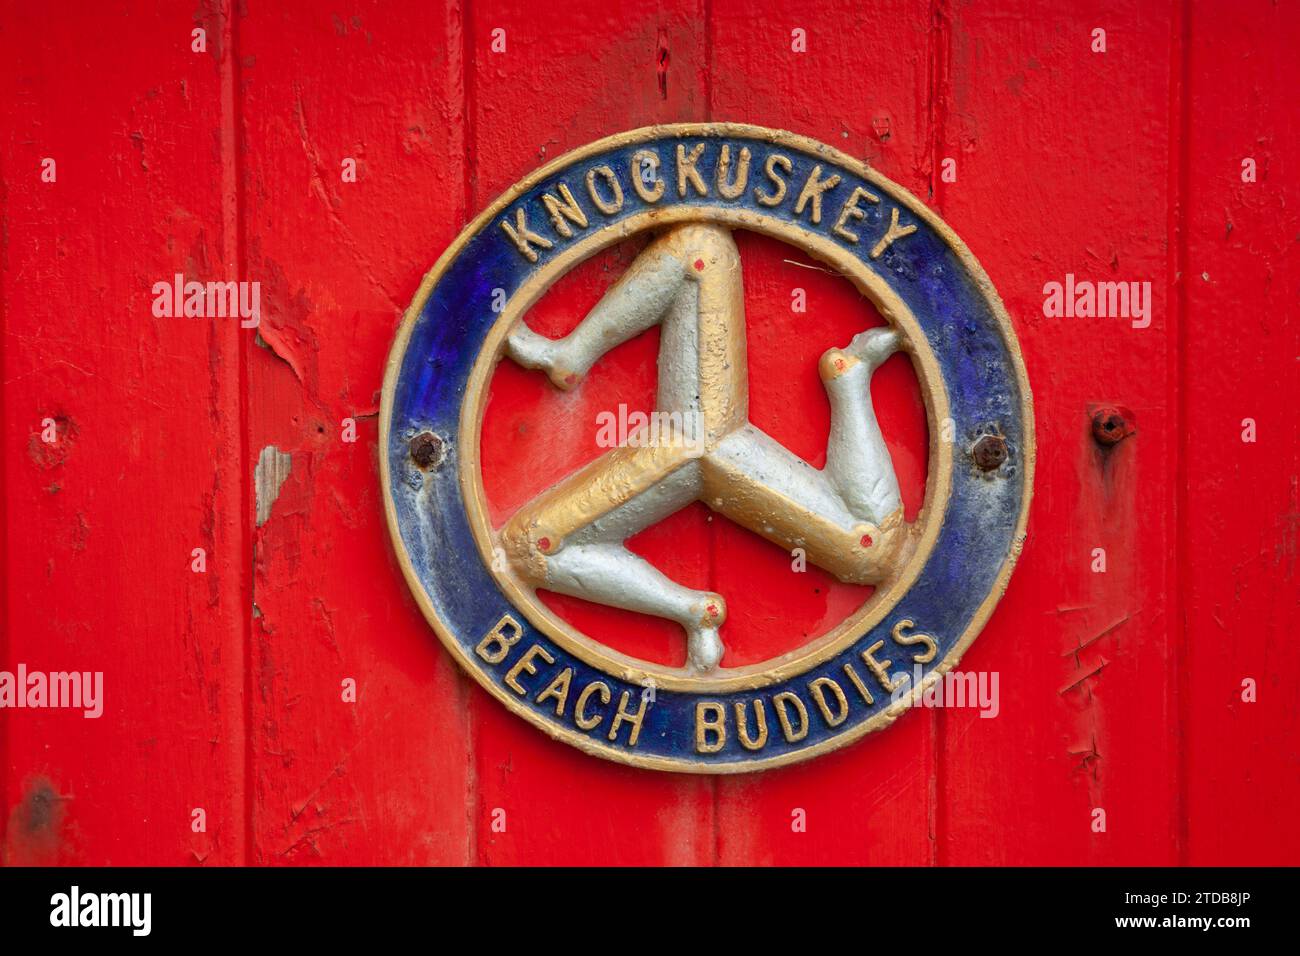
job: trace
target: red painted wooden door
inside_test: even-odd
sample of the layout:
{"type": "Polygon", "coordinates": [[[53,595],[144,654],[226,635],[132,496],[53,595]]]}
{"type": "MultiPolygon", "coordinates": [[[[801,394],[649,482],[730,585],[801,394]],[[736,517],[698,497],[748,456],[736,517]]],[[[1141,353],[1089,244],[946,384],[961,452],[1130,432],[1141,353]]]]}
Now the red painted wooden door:
{"type": "MultiPolygon", "coordinates": [[[[714,863],[1051,864],[1296,863],[1300,856],[1297,666],[1297,443],[1300,156],[1294,113],[1300,9],[1294,2],[1093,2],[906,0],[788,5],[574,0],[550,11],[523,2],[362,3],[333,12],[312,2],[154,8],[133,4],[10,5],[0,16],[4,123],[0,176],[4,455],[1,669],[103,671],[104,715],[49,709],[0,711],[0,860],[10,864],[714,863]],[[603,763],[548,739],[502,709],[458,671],[418,612],[391,553],[377,477],[376,422],[384,357],[422,275],[473,214],[543,161],[604,135],[654,123],[712,119],[755,123],[808,135],[864,159],[931,205],[979,256],[1013,315],[1035,396],[1039,463],[1027,544],[1006,596],[962,666],[1000,674],[1000,712],[921,710],[839,752],[789,769],[727,779],[657,774],[603,763]],[[260,282],[262,324],[154,316],[152,287],[175,276],[260,282]],[[1067,279],[1151,282],[1151,322],[1045,316],[1043,286],[1067,279]],[[1093,410],[1116,405],[1135,432],[1107,451],[1092,437],[1093,410]]],[[[779,243],[742,236],[756,421],[815,464],[828,427],[814,359],[863,321],[856,293],[779,243]],[[806,315],[789,309],[796,287],[810,302],[806,315]]],[[[632,543],[688,581],[737,593],[736,654],[757,660],[843,616],[855,593],[812,572],[794,584],[781,552],[693,507],[632,543]]],[[[531,421],[650,401],[655,346],[646,337],[610,356],[577,406],[559,407],[537,378],[503,367],[495,382],[483,448],[493,502],[504,508],[592,454],[589,442],[538,442],[531,421]]],[[[910,374],[902,364],[878,388],[907,497],[919,501],[926,427],[910,374]]],[[[539,304],[532,321],[554,333],[576,320],[629,261],[633,245],[588,261],[539,304]]],[[[556,599],[562,613],[617,632],[629,652],[672,659],[675,634],[660,622],[556,599]]]]}

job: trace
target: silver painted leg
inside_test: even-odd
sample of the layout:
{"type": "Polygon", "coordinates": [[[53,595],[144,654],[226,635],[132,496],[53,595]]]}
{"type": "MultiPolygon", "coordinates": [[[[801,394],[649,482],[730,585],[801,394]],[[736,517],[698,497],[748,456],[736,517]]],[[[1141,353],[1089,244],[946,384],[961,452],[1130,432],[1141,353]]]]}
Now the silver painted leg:
{"type": "Polygon", "coordinates": [[[822,360],[823,376],[831,407],[831,423],[825,470],[817,470],[752,424],[739,428],[724,438],[712,455],[731,471],[775,492],[810,513],[847,530],[864,521],[879,525],[902,505],[895,471],[870,399],[870,379],[876,368],[899,347],[897,333],[887,329],[874,329],[857,336],[846,350],[831,349],[822,360]]]}
{"type": "Polygon", "coordinates": [[[870,393],[870,382],[875,370],[899,348],[899,334],[890,328],[875,328],[859,334],[843,352],[847,359],[844,368],[836,368],[837,350],[831,350],[822,362],[824,383],[831,405],[831,422],[825,472],[848,508],[857,518],[878,524],[901,506],[901,495],[890,455],[874,411],[870,393]]]}
{"type": "Polygon", "coordinates": [[[568,337],[552,340],[535,333],[522,322],[518,322],[507,337],[507,353],[524,367],[544,370],[556,386],[567,390],[577,384],[600,357],[613,348],[631,339],[660,321],[679,290],[688,281],[680,260],[655,244],[642,253],[568,337]]]}
{"type": "Polygon", "coordinates": [[[674,620],[683,626],[688,636],[688,667],[703,673],[715,668],[724,653],[718,630],[727,615],[724,599],[714,592],[693,590],[671,580],[655,567],[623,546],[624,539],[658,522],[698,498],[700,491],[699,467],[692,462],[669,475],[653,487],[567,537],[564,546],[546,559],[545,588],[608,605],[674,620]]]}

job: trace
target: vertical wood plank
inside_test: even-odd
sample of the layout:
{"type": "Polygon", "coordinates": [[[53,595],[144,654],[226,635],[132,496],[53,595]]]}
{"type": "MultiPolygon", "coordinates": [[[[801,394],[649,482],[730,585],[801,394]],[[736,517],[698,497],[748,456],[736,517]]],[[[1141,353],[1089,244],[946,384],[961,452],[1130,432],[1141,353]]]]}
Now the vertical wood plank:
{"type": "Polygon", "coordinates": [[[71,710],[4,710],[5,829],[0,861],[10,864],[237,864],[244,860],[242,625],[238,348],[243,333],[236,320],[159,317],[153,312],[155,282],[234,279],[222,254],[229,240],[223,200],[233,158],[223,151],[222,127],[227,25],[219,8],[130,19],[130,4],[114,3],[69,9],[35,5],[8,9],[0,38],[3,70],[4,328],[6,639],[3,670],[103,672],[103,714],[95,720],[71,710]],[[207,52],[191,51],[191,29],[207,30],[207,52]],[[45,157],[55,159],[56,182],[39,179],[45,157]],[[57,422],[57,442],[42,441],[42,420],[57,422]],[[205,810],[206,832],[193,832],[191,811],[205,810]],[[195,548],[205,551],[206,571],[191,571],[195,548]]]}
{"type": "MultiPolygon", "coordinates": [[[[711,119],[743,120],[808,135],[865,160],[924,200],[930,193],[932,121],[929,107],[934,51],[929,4],[912,0],[886,0],[846,8],[833,2],[810,3],[774,16],[769,5],[751,2],[712,6],[711,119]],[[803,31],[807,52],[795,52],[796,30],[803,31]]],[[[933,717],[919,712],[839,752],[790,768],[718,781],[719,862],[726,864],[923,864],[932,860],[933,717]]],[[[882,320],[846,280],[792,264],[812,262],[798,250],[753,236],[742,236],[750,359],[751,419],[815,466],[823,465],[830,410],[815,362],[828,347],[845,345],[855,332],[882,320]],[[808,313],[791,315],[792,288],[807,292],[808,313]]],[[[812,568],[796,574],[789,556],[753,535],[720,522],[715,529],[716,590],[734,595],[730,622],[747,626],[746,640],[762,642],[770,657],[803,643],[801,630],[838,623],[865,595],[812,568]],[[759,602],[767,617],[740,618],[746,603],[759,602]]],[[[873,383],[873,397],[912,516],[921,499],[926,465],[927,430],[916,379],[902,357],[884,367],[873,383]]]]}
{"type": "Polygon", "coordinates": [[[255,489],[263,521],[254,531],[251,681],[256,863],[463,864],[470,860],[467,824],[469,730],[463,681],[410,597],[388,538],[377,477],[377,415],[383,368],[397,324],[424,274],[463,225],[465,168],[460,16],[455,6],[366,2],[339,13],[310,2],[250,6],[238,25],[246,279],[262,282],[264,315],[257,346],[249,345],[249,473],[260,458],[267,476],[255,489]],[[355,681],[356,703],[343,699],[347,679],[355,681]],[[343,179],[348,159],[355,160],[355,183],[343,179]]]}
{"type": "Polygon", "coordinates": [[[949,7],[952,96],[944,126],[944,154],[957,159],[957,182],[944,185],[943,215],[989,271],[1018,329],[1036,405],[1038,462],[1028,541],[1007,594],[961,668],[999,672],[1000,714],[991,720],[968,708],[941,713],[943,782],[939,861],[954,864],[1165,864],[1175,862],[1176,749],[1166,683],[1173,646],[1169,594],[1175,410],[1169,375],[1180,331],[1171,299],[1167,228],[1170,204],[1170,78],[1179,61],[1178,31],[1167,5],[1090,3],[1063,7],[1038,0],[1009,0],[992,5],[949,7]],[[1150,327],[1137,329],[1127,318],[1046,318],[1044,284],[1065,281],[1068,272],[1080,280],[1150,282],[1153,311],[1150,327]],[[1103,402],[1123,407],[1138,432],[1107,451],[1091,437],[1090,411],[1103,402]],[[1092,52],[1094,28],[1106,30],[1106,52],[1092,52]],[[1094,571],[1094,549],[1105,549],[1106,571],[1094,571]],[[1106,832],[1094,832],[1095,811],[1104,811],[1106,832]]]}
{"type": "MultiPolygon", "coordinates": [[[[512,1],[471,4],[467,25],[473,208],[476,212],[518,179],[547,160],[600,137],[653,123],[698,119],[704,116],[703,19],[695,5],[674,2],[617,8],[595,0],[566,3],[562,17],[540,17],[534,5],[512,1]],[[496,30],[504,30],[504,53],[491,50],[496,30]]],[[[490,864],[694,864],[714,859],[711,780],[662,774],[601,762],[543,736],[474,687],[472,694],[478,797],[473,809],[478,862],[490,864]],[[491,828],[495,811],[504,811],[504,833],[491,828]]],[[[533,483],[536,467],[567,474],[594,453],[595,411],[648,402],[653,393],[655,338],[653,332],[610,353],[584,383],[579,402],[562,410],[535,380],[504,363],[490,397],[489,421],[498,414],[496,430],[517,433],[511,411],[526,393],[541,404],[527,410],[529,420],[556,413],[547,429],[550,460],[538,461],[547,449],[484,437],[483,470],[533,483]]],[[[540,303],[528,320],[551,335],[576,322],[625,267],[639,245],[635,242],[595,257],[540,303]]],[[[685,580],[707,573],[707,523],[702,509],[692,508],[633,540],[639,552],[685,580]]],[[[557,601],[556,609],[595,634],[623,635],[625,649],[648,656],[682,654],[680,629],[581,602],[557,601]]]]}
{"type": "Polygon", "coordinates": [[[1297,532],[1300,527],[1300,493],[1297,489],[1300,424],[1294,405],[1300,392],[1300,322],[1296,319],[1300,280],[1294,244],[1300,231],[1300,134],[1294,121],[1295,92],[1300,86],[1300,71],[1292,42],[1300,33],[1300,12],[1293,3],[1189,4],[1186,210],[1182,281],[1186,304],[1183,357],[1184,415],[1180,578],[1186,593],[1183,654],[1178,667],[1186,792],[1187,862],[1196,865],[1293,865],[1300,850],[1300,831],[1292,801],[1300,771],[1295,735],[1300,698],[1294,675],[1299,668],[1300,590],[1297,585],[1297,532]],[[1245,159],[1255,161],[1255,181],[1243,182],[1245,159]],[[1255,703],[1243,700],[1245,680],[1255,683],[1255,703]],[[1254,421],[1256,440],[1243,442],[1247,419],[1254,421]]]}

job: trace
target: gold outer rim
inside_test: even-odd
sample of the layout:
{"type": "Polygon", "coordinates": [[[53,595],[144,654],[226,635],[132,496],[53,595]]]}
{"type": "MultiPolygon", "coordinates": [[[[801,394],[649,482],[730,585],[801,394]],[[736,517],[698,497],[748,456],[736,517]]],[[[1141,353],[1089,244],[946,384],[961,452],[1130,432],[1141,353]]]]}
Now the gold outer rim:
{"type": "Polygon", "coordinates": [[[627,765],[683,773],[729,774],[750,772],[793,764],[844,747],[871,732],[889,725],[960,660],[982,629],[1004,593],[1023,546],[1032,496],[1036,453],[1032,397],[1019,343],[1009,316],[988,275],[964,243],[946,223],[907,190],[839,150],[802,135],[745,124],[725,123],[684,123],[644,127],[597,140],[554,159],[512,186],[462,230],[425,276],[403,318],[387,360],[380,406],[379,469],[387,524],[399,564],[421,611],[454,658],[489,694],[548,735],[589,754],[627,765]],[[998,324],[1016,376],[1024,434],[1023,463],[1024,491],[1011,547],[990,590],[953,648],[907,697],[842,734],[807,748],[760,760],[718,763],[636,754],[607,746],[592,737],[548,721],[519,703],[475,665],[438,616],[412,564],[403,540],[390,487],[391,474],[387,453],[394,396],[403,357],[414,326],[434,286],[468,241],[515,199],[557,171],[589,157],[622,146],[664,137],[729,136],[758,139],[822,158],[849,169],[879,187],[928,226],[952,249],[986,300],[998,324]]]}
{"type": "Polygon", "coordinates": [[[698,693],[722,693],[766,687],[806,671],[833,657],[883,619],[915,582],[937,541],[951,493],[952,443],[940,441],[940,423],[949,416],[949,404],[939,365],[914,316],[887,282],[834,242],[766,214],[708,206],[670,206],[633,215],[617,223],[591,232],[535,271],[506,304],[484,342],[468,380],[459,424],[460,480],[470,524],[485,565],[492,567],[497,538],[488,519],[481,469],[481,425],[492,374],[501,357],[508,331],[542,296],[553,281],[590,256],[639,232],[684,221],[710,221],[762,233],[791,244],[843,273],[888,321],[902,328],[917,369],[927,416],[929,443],[925,499],[919,514],[920,535],[914,555],[889,587],[878,588],[863,605],[828,632],[787,653],[756,664],[723,669],[718,676],[705,677],[624,655],[582,632],[544,606],[533,589],[508,572],[493,573],[514,606],[561,647],[593,667],[631,682],[664,690],[698,693]]]}

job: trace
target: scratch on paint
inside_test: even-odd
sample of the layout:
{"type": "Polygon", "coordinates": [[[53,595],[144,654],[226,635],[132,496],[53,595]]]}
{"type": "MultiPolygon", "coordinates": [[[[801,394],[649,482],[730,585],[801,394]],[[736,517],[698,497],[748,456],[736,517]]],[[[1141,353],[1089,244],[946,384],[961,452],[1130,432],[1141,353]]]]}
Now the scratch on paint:
{"type": "Polygon", "coordinates": [[[782,262],[799,267],[822,272],[832,276],[843,277],[841,273],[815,265],[788,259],[783,259],[782,262]]]}
{"type": "MultiPolygon", "coordinates": [[[[291,816],[283,828],[286,834],[313,803],[318,795],[333,781],[345,777],[347,765],[353,756],[371,734],[371,730],[366,729],[358,738],[353,745],[334,766],[326,777],[312,790],[310,794],[291,809],[291,816]]],[[[323,855],[314,837],[339,826],[356,822],[356,818],[348,817],[335,822],[327,822],[318,826],[308,828],[305,833],[278,854],[282,857],[286,857],[305,842],[309,845],[318,857],[323,855]]],[[[385,723],[391,716],[391,710],[380,719],[379,724],[385,723]]],[[[317,805],[316,813],[323,813],[324,809],[317,805]]]]}
{"type": "Polygon", "coordinates": [[[376,275],[374,266],[337,210],[341,205],[340,197],[328,189],[325,184],[330,181],[333,175],[327,168],[324,158],[315,143],[308,126],[301,85],[295,82],[294,89],[295,98],[293,110],[297,122],[300,144],[313,168],[311,183],[312,190],[324,207],[330,222],[334,225],[360,271],[375,290],[384,296],[399,316],[404,310],[404,305],[395,300],[387,288],[376,275]]]}
{"type": "Polygon", "coordinates": [[[1073,751],[1066,751],[1071,756],[1080,758],[1080,762],[1075,769],[1079,771],[1091,771],[1094,781],[1099,779],[1099,767],[1102,757],[1097,748],[1095,734],[1087,750],[1073,751]]]}
{"type": "Polygon", "coordinates": [[[1063,695],[1084,683],[1088,679],[1099,674],[1109,661],[1103,660],[1101,663],[1058,692],[1059,695],[1063,695]]]}
{"type": "Polygon", "coordinates": [[[261,450],[255,470],[256,527],[260,527],[270,518],[271,508],[278,497],[282,486],[290,472],[292,460],[290,455],[282,453],[276,446],[268,445],[261,450]]]}
{"type": "Polygon", "coordinates": [[[1079,657],[1079,652],[1085,649],[1113,632],[1127,622],[1132,614],[1126,613],[1120,618],[1106,627],[1096,635],[1080,643],[1075,647],[1063,653],[1061,657],[1074,656],[1076,666],[1081,666],[1081,661],[1079,657]]]}

